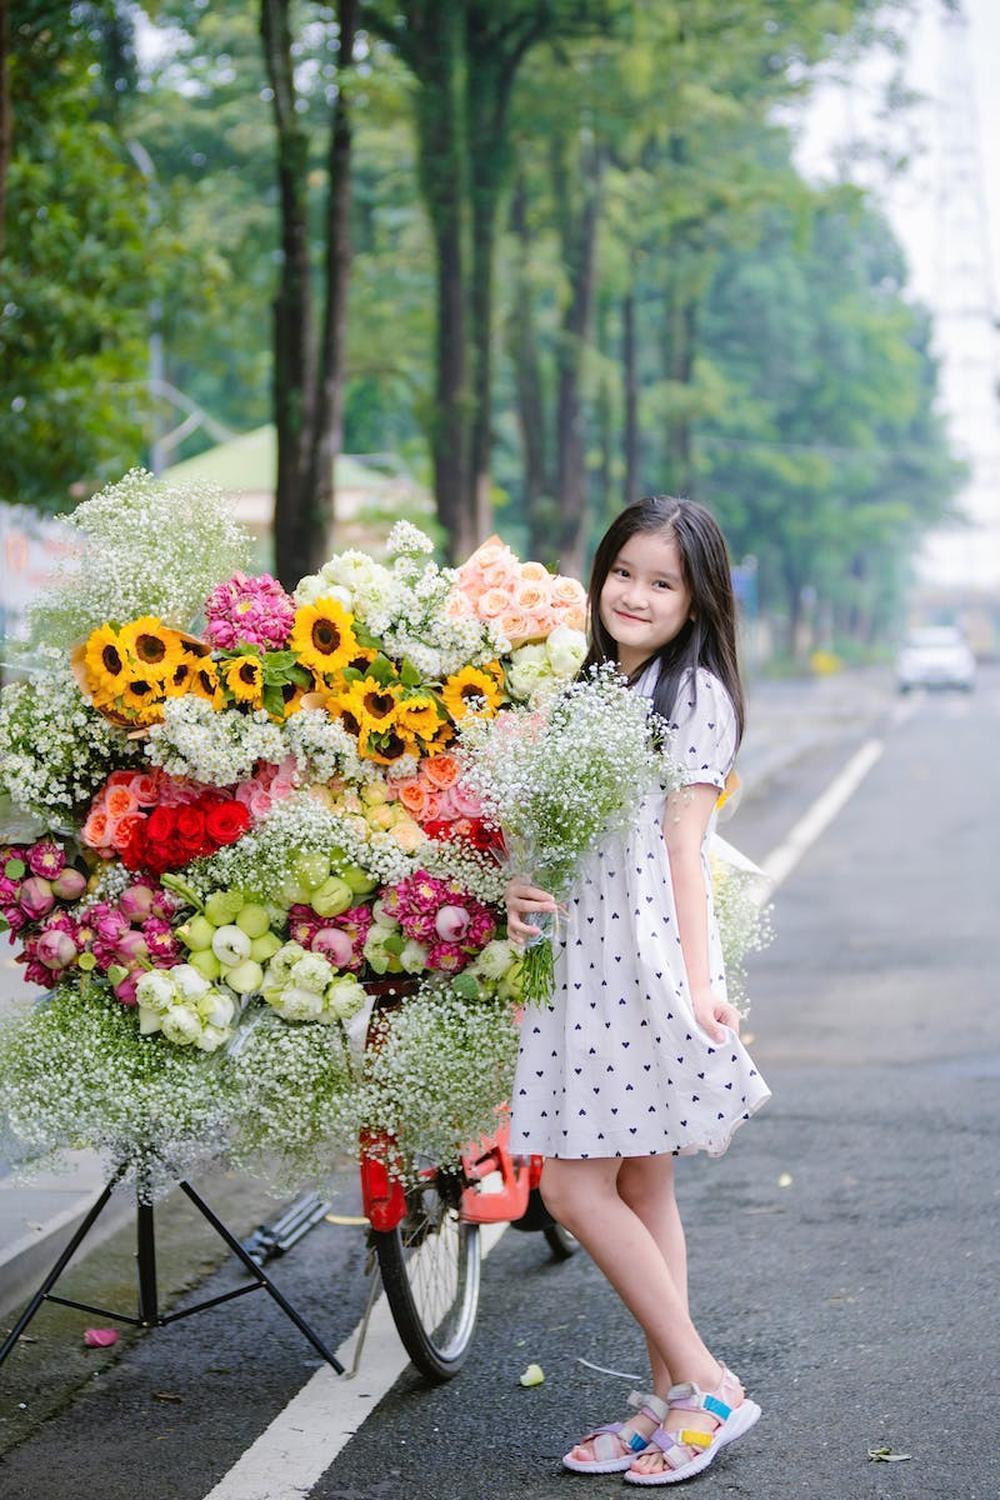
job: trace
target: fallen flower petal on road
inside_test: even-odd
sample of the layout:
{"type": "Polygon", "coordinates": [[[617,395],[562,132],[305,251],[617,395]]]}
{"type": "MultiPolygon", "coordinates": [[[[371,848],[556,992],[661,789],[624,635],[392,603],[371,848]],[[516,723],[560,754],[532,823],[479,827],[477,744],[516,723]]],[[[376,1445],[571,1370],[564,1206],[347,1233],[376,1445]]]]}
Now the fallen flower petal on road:
{"type": "Polygon", "coordinates": [[[536,1363],[530,1363],[519,1378],[519,1383],[524,1387],[531,1387],[539,1385],[544,1381],[544,1373],[541,1367],[536,1363]]]}
{"type": "Polygon", "coordinates": [[[99,1329],[95,1328],[84,1330],[83,1339],[85,1346],[92,1348],[104,1348],[113,1346],[118,1341],[119,1335],[115,1329],[99,1329]]]}

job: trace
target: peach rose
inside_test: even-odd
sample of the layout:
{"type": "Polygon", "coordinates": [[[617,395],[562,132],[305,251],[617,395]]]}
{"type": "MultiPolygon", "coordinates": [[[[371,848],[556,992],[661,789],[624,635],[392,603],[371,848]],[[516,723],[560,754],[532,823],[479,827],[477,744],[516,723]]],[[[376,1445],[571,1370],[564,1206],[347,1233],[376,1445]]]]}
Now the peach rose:
{"type": "Polygon", "coordinates": [[[131,813],[109,822],[110,840],[112,847],[120,852],[127,848],[133,834],[135,827],[145,821],[140,814],[131,813]]]}
{"type": "Polygon", "coordinates": [[[509,547],[498,537],[494,535],[481,544],[465,563],[464,567],[474,566],[482,571],[503,559],[512,556],[509,547]]]}
{"type": "Polygon", "coordinates": [[[459,766],[455,757],[447,752],[443,752],[427,761],[423,769],[427,781],[437,790],[444,790],[454,785],[459,775],[459,766]]]}
{"type": "Polygon", "coordinates": [[[551,592],[553,604],[557,606],[576,606],[581,607],[585,604],[587,595],[584,586],[576,579],[568,576],[560,575],[553,580],[551,592]]]}
{"type": "Polygon", "coordinates": [[[428,791],[427,794],[425,808],[423,816],[423,821],[428,822],[434,821],[438,818],[439,814],[441,795],[438,791],[428,791]]]}
{"type": "Polygon", "coordinates": [[[521,564],[520,573],[522,581],[527,582],[550,583],[551,576],[547,568],[538,561],[529,561],[521,564]]]}
{"type": "Polygon", "coordinates": [[[417,778],[409,778],[396,784],[398,800],[409,814],[418,819],[423,815],[426,807],[428,792],[422,782],[417,778]]]}
{"type": "Polygon", "coordinates": [[[153,805],[158,799],[159,792],[158,778],[155,774],[141,773],[132,777],[131,788],[139,804],[153,805]]]}
{"type": "Polygon", "coordinates": [[[116,820],[136,811],[138,807],[138,800],[130,788],[122,784],[116,784],[108,788],[105,798],[105,806],[110,817],[116,820]]]}
{"type": "Polygon", "coordinates": [[[529,580],[520,584],[515,592],[515,602],[518,608],[529,614],[536,614],[549,604],[550,590],[548,584],[529,580]]]}
{"type": "Polygon", "coordinates": [[[575,630],[586,631],[587,625],[587,613],[585,608],[574,606],[564,611],[561,616],[560,622],[575,630]]]}
{"type": "Polygon", "coordinates": [[[491,587],[484,592],[479,601],[478,606],[480,618],[490,619],[502,616],[511,609],[511,595],[507,589],[498,587],[491,587]]]}
{"type": "Polygon", "coordinates": [[[473,592],[468,591],[463,587],[452,591],[445,603],[444,613],[446,618],[453,619],[461,619],[475,617],[477,612],[476,605],[483,591],[473,592]]]}
{"type": "Polygon", "coordinates": [[[509,560],[502,560],[483,570],[483,580],[488,588],[503,588],[511,590],[520,582],[519,566],[512,555],[509,560]]]}
{"type": "Polygon", "coordinates": [[[96,849],[104,848],[108,845],[109,837],[108,817],[106,812],[102,810],[94,810],[88,817],[82,829],[83,842],[96,849]]]}
{"type": "Polygon", "coordinates": [[[529,621],[529,617],[521,611],[512,609],[501,615],[500,620],[501,629],[513,645],[517,644],[531,638],[529,621]]]}
{"type": "Polygon", "coordinates": [[[551,609],[543,608],[529,615],[528,620],[530,631],[529,639],[545,639],[555,628],[559,622],[551,609]]]}

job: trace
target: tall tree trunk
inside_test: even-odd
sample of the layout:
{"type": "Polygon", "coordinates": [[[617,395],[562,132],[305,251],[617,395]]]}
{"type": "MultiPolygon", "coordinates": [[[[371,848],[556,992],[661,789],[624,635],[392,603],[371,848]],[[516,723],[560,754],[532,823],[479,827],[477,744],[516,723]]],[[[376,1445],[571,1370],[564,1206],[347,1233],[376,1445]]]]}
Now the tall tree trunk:
{"type": "Polygon", "coordinates": [[[601,202],[603,156],[600,146],[591,150],[581,172],[583,200],[578,217],[572,209],[565,151],[557,151],[554,157],[554,185],[563,242],[563,257],[570,279],[570,297],[562,321],[557,351],[558,379],[556,426],[557,451],[556,494],[559,511],[560,564],[564,571],[579,576],[583,570],[586,524],[585,440],[582,397],[583,364],[593,318],[597,235],[601,202]]]}
{"type": "Polygon", "coordinates": [[[546,456],[546,411],[534,313],[534,291],[530,276],[533,242],[527,213],[528,195],[526,183],[522,175],[517,181],[511,205],[511,228],[515,238],[515,288],[509,326],[510,353],[513,365],[517,416],[521,435],[524,482],[523,496],[532,556],[547,556],[556,550],[550,515],[543,514],[540,501],[551,493],[546,456]]]}
{"type": "Polygon", "coordinates": [[[611,494],[615,424],[615,403],[611,372],[608,358],[608,334],[607,329],[610,306],[607,297],[601,297],[598,314],[598,346],[602,356],[602,366],[597,399],[597,429],[600,458],[598,472],[598,514],[602,517],[608,515],[611,505],[611,494]]]}
{"type": "Polygon", "coordinates": [[[6,220],[7,177],[13,150],[13,113],[11,99],[10,76],[11,55],[10,18],[8,0],[0,0],[0,256],[4,252],[6,220]]]}
{"type": "Polygon", "coordinates": [[[347,305],[352,259],[350,219],[351,205],[352,131],[349,83],[357,34],[358,0],[338,0],[338,65],[337,96],[332,112],[328,158],[328,196],[325,268],[326,290],[309,486],[314,521],[309,534],[313,552],[307,571],[314,571],[329,553],[333,535],[336,486],[335,469],[343,441],[344,384],[347,305]]]}
{"type": "MultiPolygon", "coordinates": [[[[698,299],[685,284],[685,279],[682,273],[671,278],[668,306],[668,379],[679,387],[688,387],[692,384],[696,347],[698,299]]],[[[667,466],[672,494],[692,497],[694,481],[691,418],[687,410],[681,409],[674,413],[667,425],[667,466]]]]}
{"type": "Polygon", "coordinates": [[[296,96],[291,50],[290,0],[262,0],[260,28],[277,134],[277,167],[281,220],[281,270],[273,310],[274,332],[273,396],[277,444],[277,469],[274,527],[276,573],[286,586],[292,586],[306,570],[312,553],[313,514],[308,485],[308,457],[312,443],[313,349],[307,210],[308,136],[295,108],[296,96]]]}
{"type": "Polygon", "coordinates": [[[639,497],[640,436],[638,417],[638,376],[635,320],[636,306],[634,261],[631,272],[633,279],[622,303],[622,376],[624,400],[624,418],[623,441],[624,457],[623,502],[627,505],[639,497]]]}

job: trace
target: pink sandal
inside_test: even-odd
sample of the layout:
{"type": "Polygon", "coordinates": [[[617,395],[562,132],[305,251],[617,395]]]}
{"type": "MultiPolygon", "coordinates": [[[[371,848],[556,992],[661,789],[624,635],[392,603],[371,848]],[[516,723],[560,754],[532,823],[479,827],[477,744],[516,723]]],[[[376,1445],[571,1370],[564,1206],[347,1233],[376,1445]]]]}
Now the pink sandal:
{"type": "Polygon", "coordinates": [[[743,1435],[755,1425],[761,1414],[760,1406],[745,1397],[739,1380],[723,1365],[723,1378],[714,1392],[704,1393],[693,1381],[672,1386],[665,1397],[669,1411],[705,1412],[716,1420],[718,1426],[710,1433],[686,1428],[675,1434],[660,1426],[649,1441],[646,1451],[658,1450],[663,1456],[665,1467],[657,1472],[645,1473],[631,1468],[625,1475],[626,1482],[637,1485],[652,1486],[679,1482],[707,1468],[722,1448],[743,1435]]]}
{"type": "MultiPolygon", "coordinates": [[[[628,1422],[620,1422],[604,1425],[587,1434],[576,1446],[594,1442],[594,1460],[573,1459],[572,1451],[561,1459],[564,1467],[577,1473],[602,1474],[622,1472],[628,1469],[639,1455],[648,1449],[650,1440],[633,1431],[628,1437],[621,1435],[628,1422]]],[[[668,1410],[667,1403],[653,1394],[633,1391],[628,1398],[628,1404],[658,1424],[666,1420],[668,1410]]]]}

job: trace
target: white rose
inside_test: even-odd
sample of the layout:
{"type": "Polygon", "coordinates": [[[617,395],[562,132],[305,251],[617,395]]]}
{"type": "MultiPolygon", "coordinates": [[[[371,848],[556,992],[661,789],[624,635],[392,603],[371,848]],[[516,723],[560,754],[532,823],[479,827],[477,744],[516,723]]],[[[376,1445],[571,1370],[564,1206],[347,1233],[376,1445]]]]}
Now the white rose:
{"type": "Polygon", "coordinates": [[[549,659],[545,644],[528,644],[517,649],[512,653],[511,665],[515,667],[532,663],[541,664],[547,664],[549,659]]]}
{"type": "Polygon", "coordinates": [[[293,986],[311,990],[321,993],[330,982],[335,972],[331,964],[319,954],[308,953],[294,963],[289,976],[293,986]]]}
{"type": "Polygon", "coordinates": [[[224,1029],[229,1027],[235,1013],[235,1003],[231,997],[214,988],[197,1001],[197,1014],[207,1027],[214,1029],[224,1029]]]}
{"type": "Polygon", "coordinates": [[[476,958],[474,967],[486,978],[493,980],[500,980],[517,957],[510,941],[494,940],[487,944],[476,958]]]}
{"type": "Polygon", "coordinates": [[[575,676],[587,654],[587,639],[585,634],[566,625],[559,625],[551,633],[546,640],[544,649],[547,654],[553,670],[558,677],[567,678],[575,676]]]}
{"type": "Polygon", "coordinates": [[[201,1050],[207,1053],[213,1052],[226,1043],[232,1034],[231,1028],[206,1025],[203,1029],[200,1036],[196,1039],[196,1046],[201,1050]]]}
{"type": "Polygon", "coordinates": [[[288,1021],[313,1021],[320,1017],[324,1004],[323,995],[314,991],[291,986],[281,991],[278,1000],[271,1002],[282,1018],[288,1021]]]}
{"type": "Polygon", "coordinates": [[[518,700],[527,701],[543,686],[553,678],[553,673],[549,664],[530,662],[520,666],[512,666],[508,673],[508,685],[511,695],[518,700]]]}
{"type": "Polygon", "coordinates": [[[210,989],[210,982],[196,969],[190,965],[184,964],[175,967],[169,971],[178,998],[185,1001],[198,1000],[210,989]]]}
{"type": "Polygon", "coordinates": [[[157,1014],[161,1014],[168,1010],[174,1002],[176,992],[174,983],[168,972],[159,969],[149,971],[142,976],[136,987],[136,997],[140,1006],[157,1014]]]}
{"type": "Polygon", "coordinates": [[[298,942],[289,942],[280,948],[272,957],[267,967],[265,975],[265,984],[269,986],[280,986],[286,983],[294,964],[305,955],[306,951],[298,942]]]}
{"type": "Polygon", "coordinates": [[[368,997],[361,984],[350,976],[342,976],[332,982],[326,993],[327,1004],[335,1016],[344,1021],[349,1019],[360,1011],[365,1004],[368,997]]]}
{"type": "Polygon", "coordinates": [[[184,1046],[197,1042],[202,1030],[201,1022],[195,1013],[185,1006],[174,1006],[166,1012],[162,1019],[161,1026],[164,1036],[175,1045],[184,1046]]]}

